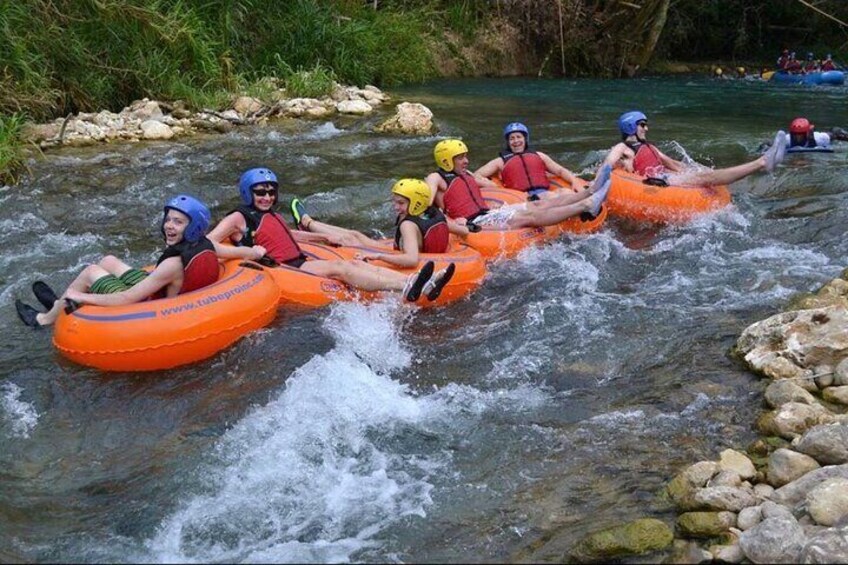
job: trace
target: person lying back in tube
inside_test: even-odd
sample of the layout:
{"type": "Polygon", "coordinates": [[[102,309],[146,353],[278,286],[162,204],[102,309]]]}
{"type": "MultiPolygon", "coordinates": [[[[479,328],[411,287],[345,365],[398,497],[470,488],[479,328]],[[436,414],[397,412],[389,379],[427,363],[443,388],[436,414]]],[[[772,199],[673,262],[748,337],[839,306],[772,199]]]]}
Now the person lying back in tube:
{"type": "Polygon", "coordinates": [[[150,299],[172,297],[202,288],[217,281],[219,274],[219,258],[260,259],[266,252],[262,246],[236,248],[218,245],[205,237],[211,216],[206,206],[196,198],[186,195],[178,195],[166,203],[160,229],[167,247],[158,260],[155,268],[150,272],[132,267],[112,255],[105,256],[96,264],[87,266],[74,280],[60,297],[43,281],[36,281],[32,286],[33,293],[46,310],[42,312],[16,299],[17,314],[25,324],[35,328],[54,323],[64,307],[69,313],[80,305],[117,306],[135,303],[150,299]]]}

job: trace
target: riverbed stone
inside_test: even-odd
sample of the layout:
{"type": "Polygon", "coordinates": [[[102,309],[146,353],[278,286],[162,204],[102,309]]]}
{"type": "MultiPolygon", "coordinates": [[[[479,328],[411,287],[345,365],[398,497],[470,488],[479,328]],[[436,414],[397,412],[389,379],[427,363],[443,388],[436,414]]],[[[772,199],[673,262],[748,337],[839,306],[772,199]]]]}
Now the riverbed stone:
{"type": "Polygon", "coordinates": [[[344,100],[336,104],[336,109],[339,113],[346,114],[364,115],[373,111],[373,107],[363,100],[344,100]]]}
{"type": "Polygon", "coordinates": [[[839,465],[848,462],[848,424],[834,424],[816,426],[806,432],[795,447],[797,451],[808,455],[823,465],[839,465]]]}
{"type": "Polygon", "coordinates": [[[820,483],[831,478],[844,478],[848,479],[848,465],[829,465],[809,472],[803,476],[776,490],[772,496],[772,500],[781,505],[792,508],[804,502],[807,494],[811,490],[820,483]]]}
{"type": "Polygon", "coordinates": [[[848,356],[839,362],[834,369],[834,385],[839,386],[844,386],[848,385],[848,356]]]}
{"type": "Polygon", "coordinates": [[[845,562],[848,555],[848,524],[842,524],[835,527],[822,529],[810,535],[799,556],[799,562],[807,564],[825,564],[845,562]]]}
{"type": "Polygon", "coordinates": [[[576,544],[570,556],[572,560],[582,562],[605,560],[628,555],[636,555],[661,550],[669,546],[674,538],[672,531],[664,522],[656,519],[644,518],[609,528],[587,535],[576,544]]]}
{"type": "Polygon", "coordinates": [[[696,511],[694,512],[687,512],[678,516],[677,525],[681,533],[688,537],[697,537],[706,538],[718,536],[726,532],[732,527],[736,526],[737,519],[735,513],[726,511],[696,511]]]}
{"type": "Polygon", "coordinates": [[[167,125],[157,120],[145,120],[140,125],[142,132],[142,138],[148,140],[164,140],[171,139],[174,135],[173,130],[167,125]]]}
{"type": "Polygon", "coordinates": [[[708,487],[719,486],[724,486],[737,487],[741,486],[743,482],[741,477],[736,471],[730,470],[722,470],[706,483],[708,487]]]}
{"type": "Polygon", "coordinates": [[[693,565],[712,562],[713,560],[712,554],[708,551],[703,549],[697,542],[683,539],[675,539],[672,544],[667,558],[662,561],[665,563],[671,563],[683,565],[693,565]]]}
{"type": "Polygon", "coordinates": [[[848,308],[848,281],[842,278],[838,278],[832,280],[825,284],[817,292],[799,295],[791,299],[788,305],[788,310],[803,310],[821,308],[832,306],[848,308]]]}
{"type": "Polygon", "coordinates": [[[791,402],[798,402],[808,404],[816,404],[815,397],[809,392],[790,380],[778,380],[769,384],[764,394],[765,400],[772,408],[776,408],[784,404],[791,402]]]}
{"type": "Polygon", "coordinates": [[[768,435],[777,435],[784,438],[793,439],[815,426],[833,421],[833,415],[821,405],[815,404],[807,404],[799,402],[788,402],[769,412],[762,414],[757,420],[757,426],[760,431],[768,435]]]}
{"type": "Polygon", "coordinates": [[[145,98],[142,100],[133,102],[130,106],[121,111],[122,114],[128,114],[128,119],[136,119],[142,122],[149,120],[160,120],[164,115],[158,102],[145,98]]]}
{"type": "Polygon", "coordinates": [[[379,132],[424,135],[434,132],[436,128],[433,122],[433,112],[423,104],[404,102],[397,105],[395,114],[377,126],[375,130],[379,132]]]}
{"type": "Polygon", "coordinates": [[[253,114],[259,111],[264,107],[261,101],[256,98],[248,96],[239,96],[233,103],[233,108],[240,116],[245,116],[253,114]]]}
{"type": "Polygon", "coordinates": [[[823,390],[822,396],[825,401],[837,404],[848,405],[848,385],[841,386],[831,386],[823,390]]]}
{"type": "Polygon", "coordinates": [[[797,479],[810,471],[819,468],[820,464],[813,458],[809,456],[790,449],[780,448],[771,454],[769,458],[768,469],[768,482],[775,487],[781,487],[797,479]]]}
{"type": "Polygon", "coordinates": [[[842,478],[831,478],[822,482],[808,492],[806,496],[807,511],[817,524],[828,526],[832,526],[848,515],[848,479],[842,478]]]}
{"type": "Polygon", "coordinates": [[[743,531],[750,529],[757,524],[763,519],[761,505],[743,508],[738,514],[736,527],[743,531]]]}
{"type": "Polygon", "coordinates": [[[709,461],[700,461],[688,467],[672,479],[667,486],[667,492],[671,500],[682,510],[694,510],[698,508],[698,504],[694,500],[695,492],[700,488],[704,487],[707,483],[719,470],[719,466],[717,462],[709,461]]]}
{"type": "Polygon", "coordinates": [[[765,519],[752,528],[741,533],[739,540],[740,546],[746,557],[754,563],[796,563],[801,552],[807,540],[801,525],[793,518],[781,517],[765,519]]]}
{"type": "Polygon", "coordinates": [[[740,546],[737,542],[737,544],[725,545],[718,545],[710,547],[710,552],[714,560],[725,563],[742,563],[745,559],[745,555],[740,546]]]}
{"type": "Polygon", "coordinates": [[[754,465],[748,457],[741,452],[731,449],[726,449],[720,453],[719,468],[723,471],[727,470],[735,472],[743,480],[751,479],[757,474],[754,465]]]}
{"type": "Polygon", "coordinates": [[[739,487],[718,486],[702,488],[696,491],[693,497],[694,502],[701,508],[712,510],[725,510],[737,512],[746,507],[757,505],[757,500],[752,489],[747,487],[739,487]]]}

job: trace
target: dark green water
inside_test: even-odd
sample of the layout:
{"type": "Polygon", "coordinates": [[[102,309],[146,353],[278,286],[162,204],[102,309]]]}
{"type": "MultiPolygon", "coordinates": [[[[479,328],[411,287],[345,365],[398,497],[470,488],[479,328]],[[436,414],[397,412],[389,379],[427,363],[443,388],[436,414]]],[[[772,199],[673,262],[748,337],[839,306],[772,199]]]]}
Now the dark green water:
{"type": "Polygon", "coordinates": [[[0,188],[0,290],[3,331],[0,361],[0,558],[39,561],[290,562],[561,561],[577,538],[596,529],[635,517],[654,516],[672,523],[674,515],[656,496],[667,479],[683,466],[753,440],[752,423],[761,405],[761,383],[727,356],[744,327],[781,309],[793,293],[815,289],[848,266],[848,146],[828,155],[792,156],[772,175],[756,175],[733,185],[734,207],[682,227],[651,227],[613,219],[600,234],[564,239],[493,266],[483,288],[463,303],[419,313],[390,301],[374,305],[344,304],[311,312],[280,311],[275,323],[198,366],[152,374],[103,374],[71,364],[54,353],[49,331],[31,332],[18,322],[11,303],[41,277],[61,288],[86,264],[109,252],[143,265],[155,258],[162,202],[177,191],[200,195],[219,218],[238,203],[234,184],[244,168],[267,165],[281,177],[285,199],[298,194],[317,217],[384,235],[393,227],[386,193],[394,179],[431,172],[433,144],[443,136],[460,136],[468,143],[475,168],[496,154],[505,122],[527,122],[536,146],[576,172],[591,168],[617,139],[615,119],[624,110],[641,109],[651,118],[651,138],[672,155],[678,146],[698,161],[720,167],[752,159],[757,146],[797,115],[805,115],[822,130],[848,125],[844,88],[805,88],[678,78],[625,81],[478,80],[434,83],[393,92],[397,100],[419,101],[431,108],[441,129],[439,136],[399,138],[372,133],[377,119],[275,124],[168,144],[112,145],[50,153],[29,163],[34,175],[19,186],[0,188]]]}

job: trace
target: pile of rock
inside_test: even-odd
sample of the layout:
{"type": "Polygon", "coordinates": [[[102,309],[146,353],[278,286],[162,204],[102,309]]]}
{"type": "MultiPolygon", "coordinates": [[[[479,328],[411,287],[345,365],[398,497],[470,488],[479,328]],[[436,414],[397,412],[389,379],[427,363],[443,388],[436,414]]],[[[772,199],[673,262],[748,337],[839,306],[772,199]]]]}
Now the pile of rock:
{"type": "Polygon", "coordinates": [[[759,467],[746,455],[732,450],[724,450],[719,461],[702,461],[685,469],[668,484],[667,492],[681,513],[677,519],[678,534],[686,538],[718,538],[723,541],[702,552],[701,559],[737,563],[747,560],[756,563],[827,563],[848,561],[848,416],[845,412],[848,405],[848,282],[844,276],[826,285],[818,293],[796,300],[795,305],[808,308],[782,313],[748,327],[739,338],[735,351],[753,370],[772,379],[765,392],[765,400],[770,409],[757,419],[758,430],[767,437],[754,443],[748,451],[759,467]]]}
{"type": "MultiPolygon", "coordinates": [[[[237,126],[262,123],[274,118],[323,119],[335,114],[343,114],[360,116],[368,114],[388,100],[389,96],[376,87],[369,85],[361,88],[337,85],[331,94],[322,98],[286,98],[284,89],[276,90],[269,103],[247,96],[238,96],[229,108],[222,111],[204,110],[192,113],[182,101],[170,103],[145,99],[135,102],[118,113],[104,111],[97,113],[82,113],[43,124],[27,124],[22,131],[22,140],[45,149],[60,146],[84,146],[113,141],[165,140],[205,132],[227,133],[237,126]]],[[[403,103],[398,105],[396,114],[376,127],[379,131],[418,134],[431,133],[434,129],[431,111],[420,104],[403,103]]]]}

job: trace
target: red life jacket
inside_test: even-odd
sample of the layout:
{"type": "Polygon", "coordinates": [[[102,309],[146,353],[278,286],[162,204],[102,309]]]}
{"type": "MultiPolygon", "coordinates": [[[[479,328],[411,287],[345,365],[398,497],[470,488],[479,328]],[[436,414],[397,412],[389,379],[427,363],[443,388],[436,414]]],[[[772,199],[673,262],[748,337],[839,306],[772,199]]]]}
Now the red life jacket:
{"type": "Polygon", "coordinates": [[[242,205],[235,210],[243,215],[247,227],[247,231],[240,241],[241,245],[247,246],[260,245],[266,248],[268,256],[278,263],[283,263],[305,257],[282,217],[274,211],[262,212],[251,206],[242,205]]]}
{"type": "Polygon", "coordinates": [[[505,187],[526,192],[533,190],[547,190],[550,186],[550,182],[547,176],[547,168],[539,155],[534,151],[527,150],[520,154],[505,152],[499,154],[505,163],[500,176],[505,187]]]}
{"type": "Polygon", "coordinates": [[[395,240],[394,245],[395,249],[401,249],[401,234],[400,227],[403,222],[409,221],[415,224],[422,234],[423,243],[419,251],[426,253],[443,253],[447,251],[449,244],[449,230],[445,216],[438,208],[431,206],[424,213],[419,216],[399,216],[396,223],[395,240]]]}
{"type": "MultiPolygon", "coordinates": [[[[213,245],[206,237],[202,237],[199,241],[192,243],[183,241],[173,246],[167,247],[157,262],[157,266],[167,259],[173,257],[180,257],[184,268],[183,282],[178,294],[184,294],[207,286],[217,281],[220,273],[218,258],[213,245]]],[[[151,297],[151,299],[166,297],[166,288],[163,288],[151,297]]]]}
{"type": "Polygon", "coordinates": [[[777,63],[777,68],[780,69],[785,69],[786,66],[789,60],[789,56],[782,56],[778,58],[777,63]]]}
{"type": "Polygon", "coordinates": [[[461,174],[450,173],[439,170],[440,176],[445,180],[447,187],[443,194],[444,213],[448,218],[464,218],[469,219],[489,210],[473,175],[466,172],[461,174]]]}
{"type": "Polygon", "coordinates": [[[822,63],[821,67],[821,71],[831,71],[836,69],[835,64],[830,60],[826,60],[822,63]]]}
{"type": "Polygon", "coordinates": [[[817,70],[818,66],[814,61],[809,61],[804,67],[804,71],[809,73],[818,71],[817,70]]]}
{"type": "Polygon", "coordinates": [[[784,67],[784,70],[791,73],[797,73],[801,71],[802,67],[800,62],[796,60],[789,60],[784,67]]]}
{"type": "Polygon", "coordinates": [[[638,142],[640,143],[627,144],[635,153],[633,164],[634,171],[640,175],[651,176],[661,175],[665,169],[657,151],[654,146],[647,142],[638,142]]]}

